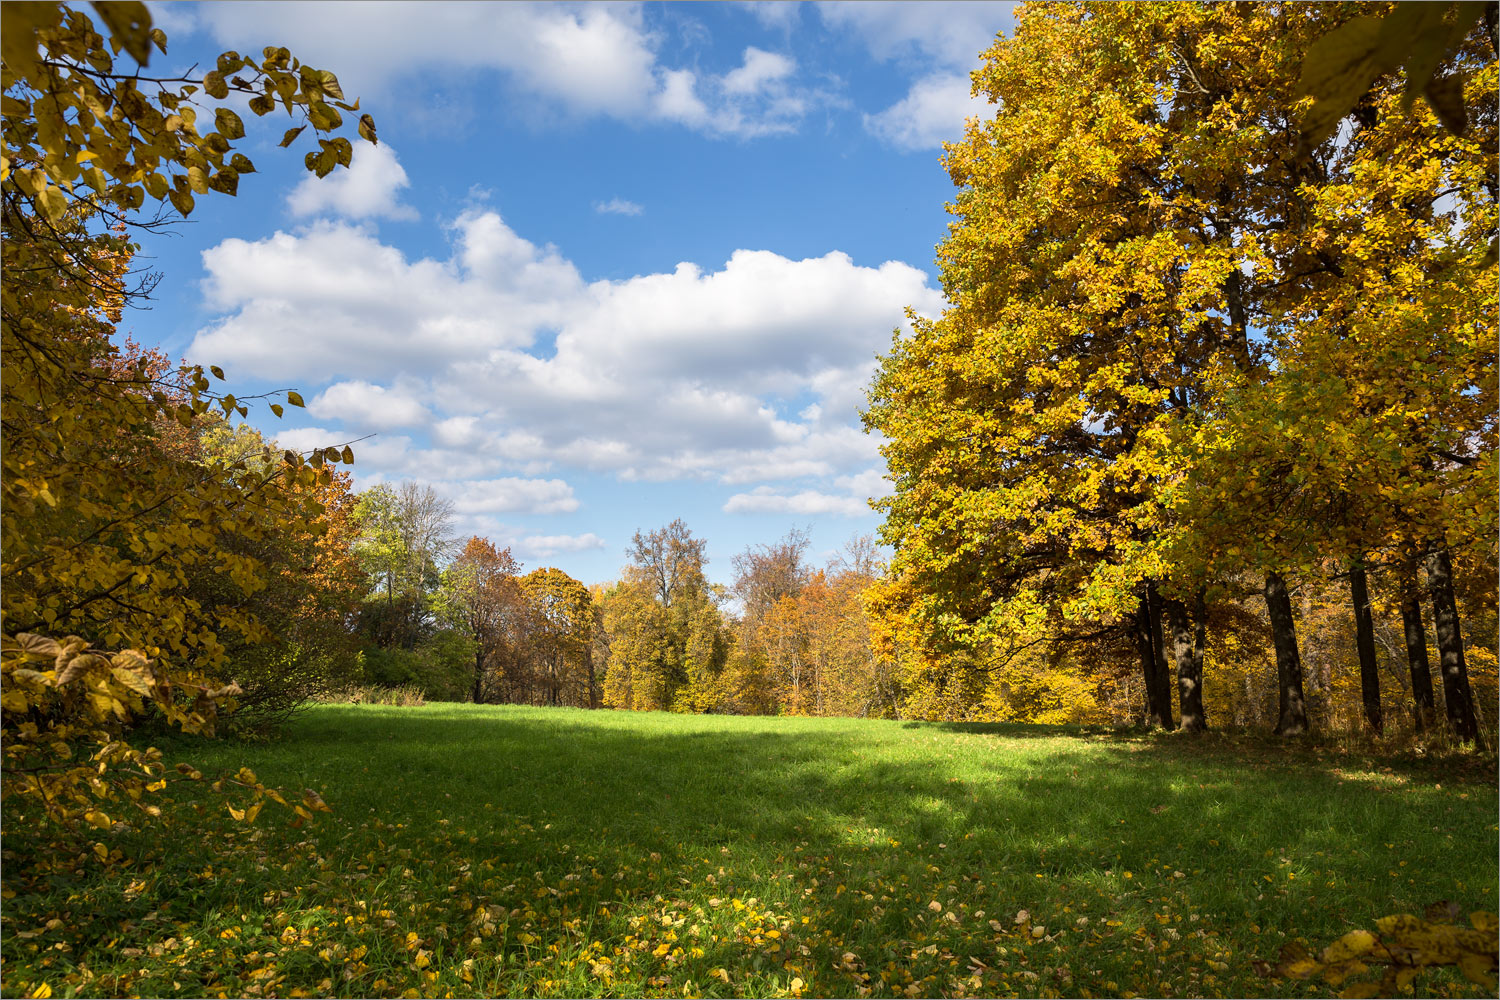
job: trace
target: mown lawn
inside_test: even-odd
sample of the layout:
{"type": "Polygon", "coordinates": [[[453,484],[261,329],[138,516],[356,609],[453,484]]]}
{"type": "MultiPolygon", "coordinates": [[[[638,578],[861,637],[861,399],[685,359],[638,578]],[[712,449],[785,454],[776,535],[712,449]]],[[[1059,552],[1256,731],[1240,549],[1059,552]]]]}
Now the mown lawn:
{"type": "MultiPolygon", "coordinates": [[[[175,794],[174,820],[147,833],[104,837],[130,864],[105,871],[88,855],[72,870],[44,873],[22,812],[5,815],[3,995],[270,996],[690,996],[1331,995],[1327,985],[1259,978],[1251,965],[1297,937],[1319,946],[1377,917],[1451,899],[1465,911],[1497,908],[1497,795],[1493,762],[1380,758],[1240,737],[1137,736],[1036,727],[687,716],[447,705],[418,708],[323,706],[306,712],[277,743],[177,743],[169,755],[214,773],[248,764],[266,784],[320,790],[335,812],[298,831],[273,807],[251,828],[229,822],[223,798],[197,784],[175,794]]],[[[1462,981],[1442,975],[1418,981],[1419,995],[1481,995],[1462,981]]]]}

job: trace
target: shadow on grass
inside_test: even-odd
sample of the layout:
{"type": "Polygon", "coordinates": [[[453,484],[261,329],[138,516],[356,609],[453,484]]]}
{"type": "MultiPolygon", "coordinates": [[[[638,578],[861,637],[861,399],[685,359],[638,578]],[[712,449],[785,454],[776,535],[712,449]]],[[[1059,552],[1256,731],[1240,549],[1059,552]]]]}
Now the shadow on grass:
{"type": "MultiPolygon", "coordinates": [[[[1355,781],[1349,761],[1302,747],[1286,756],[1234,737],[1190,737],[1059,727],[770,720],[438,705],[421,711],[326,706],[296,721],[276,744],[198,744],[184,749],[204,769],[251,765],[269,785],[319,788],[337,812],[303,831],[287,830],[268,812],[257,833],[206,834],[223,803],[205,796],[203,829],[178,822],[152,868],[153,893],[118,897],[94,937],[116,933],[120,921],[199,921],[204,913],[263,913],[282,904],[279,861],[295,889],[340,910],[385,908],[426,924],[465,927],[476,905],[557,910],[535,917],[550,927],[609,909],[599,932],[622,936],[621,915],[659,913],[667,900],[747,899],[825,932],[818,945],[896,961],[925,941],[993,953],[996,935],[975,913],[1009,916],[1024,908],[1050,924],[1068,911],[1119,920],[1121,936],[1090,945],[1139,965],[1128,934],[1157,929],[1159,912],[1202,914],[1204,926],[1263,926],[1322,940],[1377,915],[1450,898],[1493,909],[1477,888],[1496,882],[1493,784],[1463,794],[1402,780],[1396,769],[1355,781]]],[[[1101,958],[1096,993],[1120,969],[1101,958]]],[[[707,960],[727,965],[731,946],[721,943],[707,960]]],[[[158,830],[134,845],[151,852],[158,830]]]]}

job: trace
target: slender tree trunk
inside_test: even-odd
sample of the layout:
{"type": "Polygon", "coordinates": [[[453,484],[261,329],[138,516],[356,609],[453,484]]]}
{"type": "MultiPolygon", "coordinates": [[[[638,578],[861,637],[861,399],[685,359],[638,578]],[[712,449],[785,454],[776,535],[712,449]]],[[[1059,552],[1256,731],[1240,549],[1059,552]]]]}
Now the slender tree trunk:
{"type": "Polygon", "coordinates": [[[1435,725],[1435,700],[1427,649],[1427,637],[1423,620],[1417,571],[1417,556],[1412,552],[1400,566],[1401,609],[1411,682],[1413,702],[1413,721],[1415,730],[1420,732],[1435,725]]]}
{"type": "Polygon", "coordinates": [[[598,707],[596,696],[596,681],[593,657],[591,647],[585,647],[584,654],[588,692],[588,708],[592,710],[598,707]]]}
{"type": "Polygon", "coordinates": [[[1439,547],[1429,554],[1427,560],[1428,584],[1434,606],[1437,643],[1441,660],[1441,669],[1448,723],[1457,735],[1463,740],[1478,740],[1478,732],[1473,699],[1466,668],[1463,645],[1452,582],[1452,571],[1449,553],[1446,547],[1439,547]]]}
{"type": "Polygon", "coordinates": [[[1167,658],[1167,647],[1162,623],[1163,613],[1162,600],[1154,583],[1148,583],[1147,595],[1149,603],[1151,634],[1155,661],[1156,699],[1159,709],[1159,725],[1168,730],[1175,728],[1172,707],[1172,677],[1167,658]]]}
{"type": "Polygon", "coordinates": [[[1138,605],[1135,624],[1135,636],[1141,664],[1146,703],[1145,723],[1149,726],[1158,725],[1170,728],[1170,706],[1164,710],[1159,697],[1160,685],[1157,681],[1158,663],[1155,646],[1152,639],[1150,598],[1143,593],[1138,605]]]}
{"type": "Polygon", "coordinates": [[[1376,734],[1383,733],[1383,721],[1372,615],[1369,602],[1366,572],[1362,561],[1356,560],[1351,567],[1349,575],[1355,622],[1364,715],[1367,727],[1376,734]]]}
{"type": "Polygon", "coordinates": [[[1291,736],[1306,733],[1309,728],[1303,691],[1302,667],[1299,654],[1291,603],[1284,579],[1278,572],[1272,571],[1266,574],[1264,592],[1271,624],[1277,663],[1279,700],[1278,721],[1275,731],[1278,735],[1291,736]]]}
{"type": "Polygon", "coordinates": [[[482,683],[483,679],[485,657],[482,644],[475,654],[475,674],[472,700],[474,704],[483,704],[483,699],[482,683]]]}
{"type": "Polygon", "coordinates": [[[1171,626],[1180,710],[1180,730],[1188,732],[1201,732],[1207,728],[1202,703],[1201,650],[1195,649],[1194,630],[1186,607],[1180,600],[1173,599],[1163,602],[1171,626]]]}

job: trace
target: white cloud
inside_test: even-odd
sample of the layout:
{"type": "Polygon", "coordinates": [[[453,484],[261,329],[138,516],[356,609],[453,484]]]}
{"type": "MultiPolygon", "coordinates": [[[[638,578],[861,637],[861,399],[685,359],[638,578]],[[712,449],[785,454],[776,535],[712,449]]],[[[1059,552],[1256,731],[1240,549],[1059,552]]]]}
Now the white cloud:
{"type": "Polygon", "coordinates": [[[365,230],[327,222],[253,242],[228,239],[204,254],[208,302],[224,314],[195,338],[189,355],[269,378],[327,385],[308,407],[319,420],[341,423],[340,441],[375,430],[390,432],[359,446],[360,473],[427,480],[487,480],[506,474],[536,475],[553,466],[585,469],[633,480],[694,479],[745,484],[853,474],[876,460],[878,442],[854,424],[868,378],[909,303],[928,316],[940,311],[941,297],[922,271],[899,262],[862,267],[840,252],[796,261],[767,251],[738,250],[716,271],[685,263],[668,272],[586,284],[556,248],[538,246],[511,230],[495,211],[468,211],[453,224],[447,259],[410,259],[365,230]],[[550,350],[535,347],[547,335],[550,350]]]}
{"type": "Polygon", "coordinates": [[[435,483],[434,488],[453,501],[455,514],[464,515],[490,515],[502,513],[546,514],[573,512],[580,506],[569,483],[556,479],[545,480],[503,477],[493,479],[435,483]]]}
{"type": "Polygon", "coordinates": [[[602,214],[616,214],[630,216],[641,216],[644,212],[644,207],[634,202],[616,197],[607,202],[598,202],[593,206],[596,212],[602,214]]]}
{"type": "Polygon", "coordinates": [[[796,27],[800,21],[803,4],[794,0],[746,0],[739,5],[746,9],[764,26],[768,28],[789,31],[796,27]]]}
{"type": "Polygon", "coordinates": [[[870,514],[869,506],[862,500],[810,490],[789,494],[777,493],[772,487],[762,486],[751,492],[732,495],[722,508],[727,513],[787,513],[803,515],[818,515],[829,514],[838,516],[857,517],[870,514]]]}
{"type": "Polygon", "coordinates": [[[179,41],[200,27],[195,4],[157,0],[147,0],[146,5],[151,16],[152,26],[161,29],[167,34],[169,46],[174,42],[179,41]]]}
{"type": "Polygon", "coordinates": [[[966,118],[970,116],[987,117],[993,110],[985,99],[971,97],[968,75],[937,74],[916,81],[905,98],[878,114],[864,116],[864,123],[867,130],[896,148],[909,151],[939,148],[944,141],[956,141],[962,137],[966,118]]]}
{"type": "Polygon", "coordinates": [[[744,49],[743,64],[723,77],[722,86],[726,93],[737,95],[754,95],[783,82],[795,72],[795,63],[787,57],[751,46],[744,49]]]}
{"type": "Polygon", "coordinates": [[[321,179],[310,174],[294,188],[287,198],[288,207],[294,215],[301,216],[332,214],[352,219],[383,218],[414,221],[418,216],[414,209],[398,200],[397,191],[409,186],[409,180],[393,149],[388,144],[374,145],[360,141],[355,146],[351,165],[346,169],[339,169],[321,179]]]}
{"type": "Polygon", "coordinates": [[[546,558],[559,553],[573,553],[607,548],[607,542],[594,533],[589,532],[578,535],[539,535],[529,536],[519,543],[518,548],[524,554],[533,558],[546,558]]]}
{"type": "Polygon", "coordinates": [[[837,477],[834,484],[862,501],[881,498],[894,494],[894,484],[886,477],[884,468],[871,468],[854,475],[837,477]]]}
{"type": "Polygon", "coordinates": [[[353,432],[378,431],[426,424],[432,416],[424,406],[405,391],[356,380],[337,383],[329,387],[307,404],[308,411],[317,418],[338,420],[353,432]]]}
{"type": "Polygon", "coordinates": [[[818,3],[817,8],[823,23],[834,31],[855,34],[877,59],[936,62],[949,68],[973,68],[978,63],[978,54],[992,44],[997,33],[1013,28],[1015,3],[983,0],[901,2],[856,0],[818,3]]]}
{"type": "Polygon", "coordinates": [[[551,248],[540,248],[517,236],[492,212],[461,215],[453,228],[454,254],[448,261],[412,260],[366,231],[340,223],[318,222],[296,234],[281,232],[258,242],[229,239],[204,252],[205,292],[210,306],[232,314],[196,336],[191,349],[196,355],[240,363],[249,371],[271,378],[293,370],[316,378],[385,376],[395,371],[430,372],[489,351],[529,346],[540,329],[559,325],[585,288],[575,269],[551,248]]]}
{"type": "Polygon", "coordinates": [[[818,98],[793,86],[790,59],[768,53],[746,58],[743,65],[718,75],[664,64],[658,53],[664,37],[649,28],[639,4],[515,3],[493,4],[427,2],[422,4],[281,2],[201,5],[198,9],[202,25],[223,45],[256,52],[265,42],[266,24],[277,24],[278,39],[309,65],[337,68],[345,93],[367,99],[404,100],[415,84],[430,106],[433,86],[471,85],[477,71],[500,73],[512,89],[540,100],[551,109],[584,118],[602,116],[624,121],[676,123],[719,136],[749,137],[791,131],[818,98]],[[733,89],[754,83],[752,91],[733,89]]]}
{"type": "Polygon", "coordinates": [[[998,33],[1014,29],[1014,3],[965,1],[961,2],[845,2],[821,2],[817,7],[821,19],[830,30],[857,36],[876,59],[901,63],[919,74],[902,100],[878,113],[864,115],[864,125],[869,132],[896,148],[909,151],[939,148],[942,142],[960,138],[967,115],[987,116],[992,112],[985,101],[970,98],[969,72],[979,66],[979,54],[992,45],[998,33]]]}

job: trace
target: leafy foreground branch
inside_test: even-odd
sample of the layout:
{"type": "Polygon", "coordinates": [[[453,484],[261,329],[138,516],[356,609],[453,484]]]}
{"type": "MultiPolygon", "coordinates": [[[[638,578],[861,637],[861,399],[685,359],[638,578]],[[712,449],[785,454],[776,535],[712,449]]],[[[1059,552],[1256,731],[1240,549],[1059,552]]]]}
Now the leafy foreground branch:
{"type": "MultiPolygon", "coordinates": [[[[157,819],[163,812],[150,798],[174,780],[201,781],[203,773],[185,763],[168,773],[157,748],[136,749],[118,736],[118,726],[143,712],[148,701],[186,733],[212,735],[220,710],[233,710],[238,685],[217,686],[169,676],[136,649],[111,653],[91,648],[84,639],[71,635],[60,641],[30,632],[0,641],[0,681],[3,685],[3,731],[10,736],[4,748],[4,796],[10,808],[16,798],[37,802],[48,820],[72,831],[90,828],[119,832],[133,825],[118,812],[132,809],[145,818],[157,819]]],[[[252,770],[242,767],[234,777],[213,782],[215,791],[243,790],[251,798],[243,807],[227,806],[234,820],[253,823],[267,800],[293,809],[297,827],[318,811],[331,812],[316,791],[305,790],[301,801],[292,806],[280,791],[260,783],[252,770]]],[[[107,862],[112,855],[106,845],[95,843],[93,852],[107,862]]]]}
{"type": "Polygon", "coordinates": [[[1494,913],[1480,911],[1469,914],[1470,928],[1454,923],[1460,911],[1456,904],[1441,901],[1428,907],[1425,920],[1405,913],[1378,918],[1375,932],[1361,929],[1349,932],[1316,956],[1296,941],[1283,947],[1280,962],[1274,967],[1264,961],[1256,963],[1257,971],[1264,977],[1278,976],[1307,981],[1317,975],[1335,987],[1371,971],[1371,965],[1384,965],[1385,970],[1379,982],[1362,979],[1345,987],[1338,995],[1345,998],[1388,997],[1410,991],[1420,972],[1433,967],[1456,966],[1468,980],[1493,992],[1496,987],[1497,953],[1500,949],[1500,926],[1494,913]]]}

